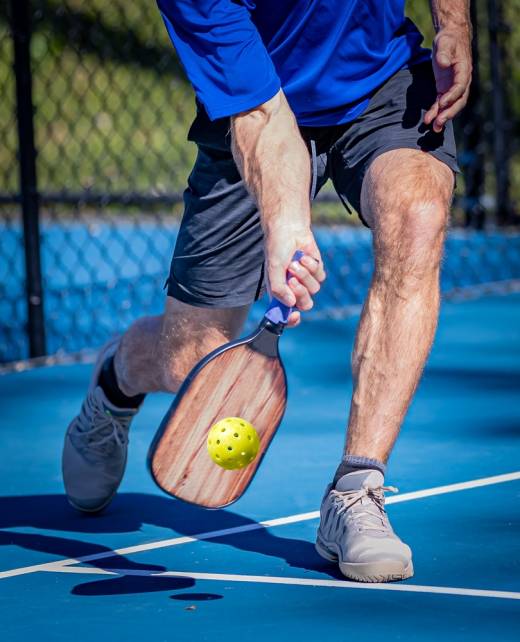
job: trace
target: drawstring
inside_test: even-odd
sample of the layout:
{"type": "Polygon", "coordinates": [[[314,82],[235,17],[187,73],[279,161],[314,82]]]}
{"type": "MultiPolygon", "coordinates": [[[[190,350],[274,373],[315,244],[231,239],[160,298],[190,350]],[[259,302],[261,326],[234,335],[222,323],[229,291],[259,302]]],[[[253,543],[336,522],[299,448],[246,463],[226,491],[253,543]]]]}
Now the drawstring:
{"type": "Polygon", "coordinates": [[[312,139],[310,140],[311,152],[311,156],[312,176],[311,181],[310,200],[313,201],[316,195],[317,181],[317,163],[316,146],[316,142],[312,139]]]}

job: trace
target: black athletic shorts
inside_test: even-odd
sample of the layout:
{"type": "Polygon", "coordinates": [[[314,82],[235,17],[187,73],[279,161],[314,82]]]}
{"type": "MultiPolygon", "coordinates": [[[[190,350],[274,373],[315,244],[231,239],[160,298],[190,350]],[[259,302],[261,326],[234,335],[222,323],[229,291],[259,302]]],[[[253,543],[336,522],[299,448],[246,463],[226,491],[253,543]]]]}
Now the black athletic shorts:
{"type": "MultiPolygon", "coordinates": [[[[228,118],[210,121],[200,108],[187,138],[198,145],[198,154],[184,194],[185,211],[180,227],[167,283],[167,294],[186,303],[200,307],[234,307],[251,303],[260,297],[264,289],[264,255],[262,230],[256,205],[244,186],[230,151],[230,127],[228,118]]],[[[363,178],[372,160],[387,150],[406,148],[422,150],[431,154],[458,172],[455,143],[451,121],[439,135],[423,125],[423,116],[436,99],[436,89],[431,63],[427,62],[399,71],[374,94],[363,114],[350,124],[326,127],[301,127],[301,134],[309,146],[316,194],[329,178],[341,200],[349,210],[348,204],[362,216],[360,197],[363,178]]]]}

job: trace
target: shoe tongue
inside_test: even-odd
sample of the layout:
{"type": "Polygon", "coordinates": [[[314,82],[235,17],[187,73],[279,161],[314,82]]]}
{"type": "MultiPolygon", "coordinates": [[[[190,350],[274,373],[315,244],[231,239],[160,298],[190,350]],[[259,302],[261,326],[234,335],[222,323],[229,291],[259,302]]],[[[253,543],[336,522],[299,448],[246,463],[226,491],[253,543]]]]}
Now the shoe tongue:
{"type": "Polygon", "coordinates": [[[364,486],[368,488],[376,488],[382,486],[384,482],[384,477],[379,471],[368,469],[351,472],[341,477],[336,484],[335,489],[341,492],[361,489],[364,486]]]}

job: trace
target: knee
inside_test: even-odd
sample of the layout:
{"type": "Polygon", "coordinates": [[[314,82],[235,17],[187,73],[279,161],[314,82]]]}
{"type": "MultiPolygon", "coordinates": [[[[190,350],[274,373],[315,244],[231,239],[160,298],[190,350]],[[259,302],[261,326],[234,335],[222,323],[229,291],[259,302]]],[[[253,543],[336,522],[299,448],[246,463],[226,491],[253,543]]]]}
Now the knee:
{"type": "Polygon", "coordinates": [[[402,203],[393,225],[377,232],[375,241],[377,273],[384,279],[390,281],[400,288],[412,291],[420,287],[422,283],[438,277],[448,216],[448,204],[439,198],[415,198],[402,203]]]}
{"type": "Polygon", "coordinates": [[[362,201],[373,227],[376,257],[394,265],[425,267],[439,266],[454,180],[452,171],[444,164],[426,154],[412,150],[403,149],[386,152],[373,161],[363,182],[362,201]]]}
{"type": "Polygon", "coordinates": [[[402,215],[401,234],[403,254],[403,258],[415,264],[422,264],[434,266],[439,264],[441,258],[443,245],[448,218],[448,204],[439,198],[416,198],[407,203],[403,209],[402,215]]]}

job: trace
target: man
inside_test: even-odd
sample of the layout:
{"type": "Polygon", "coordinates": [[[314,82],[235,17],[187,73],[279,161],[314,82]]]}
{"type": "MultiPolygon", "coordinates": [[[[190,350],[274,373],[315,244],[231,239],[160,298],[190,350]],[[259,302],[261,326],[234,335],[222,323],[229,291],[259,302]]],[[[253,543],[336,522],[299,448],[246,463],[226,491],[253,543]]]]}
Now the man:
{"type": "MultiPolygon", "coordinates": [[[[330,178],[343,202],[349,202],[373,232],[375,271],[359,325],[352,361],[354,386],[344,455],[324,497],[316,547],[321,556],[338,563],[345,576],[362,581],[388,581],[412,576],[411,550],[394,534],[384,509],[384,476],[386,463],[417,384],[434,337],[439,307],[439,267],[457,163],[451,120],[466,103],[471,73],[468,0],[431,0],[431,7],[436,33],[432,55],[420,46],[423,37],[404,15],[404,0],[223,0],[158,0],[165,24],[198,98],[198,113],[188,138],[198,144],[198,155],[185,192],[185,211],[172,261],[164,315],[139,319],[123,336],[102,348],[85,402],[67,432],[63,455],[63,472],[68,499],[78,510],[96,512],[108,504],[118,489],[125,468],[129,425],[147,393],[162,390],[174,393],[194,364],[209,351],[238,335],[252,302],[261,295],[267,279],[272,294],[298,310],[308,310],[326,274],[312,233],[309,198],[330,178]],[[306,254],[298,263],[290,260],[297,248],[306,254]]],[[[289,325],[297,325],[301,313],[293,312],[289,325]]]]}

